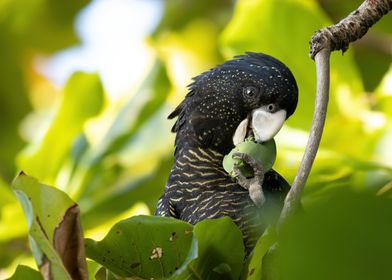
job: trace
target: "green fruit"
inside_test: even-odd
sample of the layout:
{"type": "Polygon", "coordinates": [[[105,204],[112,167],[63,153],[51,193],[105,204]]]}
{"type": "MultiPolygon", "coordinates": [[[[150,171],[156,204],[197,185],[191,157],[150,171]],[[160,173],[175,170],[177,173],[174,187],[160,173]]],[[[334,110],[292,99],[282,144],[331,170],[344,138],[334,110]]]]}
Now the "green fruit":
{"type": "Polygon", "coordinates": [[[276,157],[276,145],[274,139],[272,139],[263,143],[257,143],[250,139],[245,139],[245,141],[239,144],[228,154],[224,157],[223,162],[223,166],[226,172],[228,172],[230,176],[234,176],[233,173],[233,167],[238,166],[242,174],[247,177],[253,177],[253,169],[246,163],[238,159],[234,159],[233,156],[234,153],[238,152],[247,154],[251,156],[262,164],[263,170],[265,172],[269,171],[272,167],[275,161],[276,157]]]}

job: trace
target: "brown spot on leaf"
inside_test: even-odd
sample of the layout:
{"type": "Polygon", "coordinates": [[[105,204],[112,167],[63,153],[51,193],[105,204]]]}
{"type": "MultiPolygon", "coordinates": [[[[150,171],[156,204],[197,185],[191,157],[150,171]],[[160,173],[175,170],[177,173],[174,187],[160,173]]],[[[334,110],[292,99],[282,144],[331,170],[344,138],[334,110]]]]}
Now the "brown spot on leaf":
{"type": "Polygon", "coordinates": [[[49,239],[45,230],[38,216],[36,216],[36,221],[38,225],[39,226],[41,231],[47,240],[48,239],[49,239]]]}
{"type": "Polygon", "coordinates": [[[177,239],[176,232],[173,232],[170,237],[169,240],[171,242],[175,241],[177,239]]]}
{"type": "Polygon", "coordinates": [[[55,250],[56,250],[62,261],[64,266],[72,278],[76,280],[88,279],[86,259],[85,256],[85,250],[83,234],[80,222],[79,209],[78,205],[76,204],[67,209],[61,222],[54,232],[53,242],[55,250]]]}
{"type": "Polygon", "coordinates": [[[129,266],[133,269],[141,265],[141,263],[139,262],[135,263],[134,263],[129,266]]]}
{"type": "Polygon", "coordinates": [[[255,271],[255,268],[252,268],[249,273],[249,276],[253,275],[255,271]]]}
{"type": "Polygon", "coordinates": [[[43,255],[41,259],[41,263],[39,264],[39,268],[41,273],[44,277],[44,279],[52,279],[52,276],[50,267],[50,263],[45,255],[43,255]]]}
{"type": "Polygon", "coordinates": [[[163,251],[161,247],[157,247],[153,249],[152,252],[151,256],[150,257],[149,256],[150,260],[156,259],[160,259],[163,255],[163,251]]]}

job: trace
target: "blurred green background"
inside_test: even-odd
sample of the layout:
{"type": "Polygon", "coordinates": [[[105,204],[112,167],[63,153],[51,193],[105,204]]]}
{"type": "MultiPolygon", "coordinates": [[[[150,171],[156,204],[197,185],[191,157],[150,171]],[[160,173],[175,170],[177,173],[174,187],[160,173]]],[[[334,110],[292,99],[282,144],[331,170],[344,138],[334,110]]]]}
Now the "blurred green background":
{"type": "MultiPolygon", "coordinates": [[[[27,225],[21,208],[10,188],[13,177],[21,170],[47,184],[54,185],[68,193],[81,207],[83,226],[87,237],[101,238],[116,221],[137,214],[151,214],[166,181],[172,162],[174,135],[169,132],[173,123],[165,118],[183,98],[192,77],[235,55],[248,51],[268,53],[283,61],[294,72],[300,92],[298,109],[276,138],[278,153],[275,169],[292,182],[302,156],[312,118],[315,89],[315,65],[308,55],[308,42],[314,31],[339,20],[357,7],[362,1],[314,0],[247,0],[237,1],[221,0],[205,1],[77,0],[24,0],[14,1],[0,0],[0,261],[0,278],[10,275],[18,264],[34,265],[27,239],[27,225]]],[[[331,59],[331,95],[326,126],[320,149],[303,197],[305,208],[316,204],[334,189],[347,188],[392,198],[392,15],[387,15],[363,39],[353,44],[345,54],[333,53],[331,59]]]]}

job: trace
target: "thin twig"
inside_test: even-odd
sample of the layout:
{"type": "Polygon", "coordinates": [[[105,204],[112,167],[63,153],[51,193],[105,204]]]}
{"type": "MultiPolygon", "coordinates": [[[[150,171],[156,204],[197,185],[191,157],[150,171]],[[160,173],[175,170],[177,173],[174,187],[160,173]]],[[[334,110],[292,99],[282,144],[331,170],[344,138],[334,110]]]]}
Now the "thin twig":
{"type": "Polygon", "coordinates": [[[315,108],[311,130],[303,158],[293,184],[285,200],[285,205],[282,211],[282,217],[286,217],[290,212],[295,211],[299,205],[302,191],[311,169],[318,149],[322,134],[326,116],[329,95],[330,67],[329,69],[330,49],[323,49],[315,55],[315,59],[316,65],[317,87],[316,93],[315,108]]]}
{"type": "Polygon", "coordinates": [[[320,30],[315,33],[310,42],[310,57],[314,59],[316,63],[317,85],[315,108],[311,130],[307,145],[299,169],[295,178],[291,189],[286,198],[279,222],[280,225],[288,216],[294,213],[300,203],[301,195],[315,158],[318,149],[322,134],[326,116],[329,92],[329,63],[330,53],[335,50],[339,50],[346,51],[350,43],[359,39],[368,32],[368,29],[392,9],[392,0],[367,0],[362,3],[360,7],[338,23],[320,30]]]}

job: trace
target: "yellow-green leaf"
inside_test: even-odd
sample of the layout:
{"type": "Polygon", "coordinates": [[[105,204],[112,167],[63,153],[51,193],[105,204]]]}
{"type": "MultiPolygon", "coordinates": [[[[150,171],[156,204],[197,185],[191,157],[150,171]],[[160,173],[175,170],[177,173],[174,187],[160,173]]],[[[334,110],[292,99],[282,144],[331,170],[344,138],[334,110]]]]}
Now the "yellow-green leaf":
{"type": "Polygon", "coordinates": [[[101,111],[104,101],[104,97],[102,85],[97,75],[78,72],[72,75],[65,87],[63,91],[63,97],[60,105],[49,128],[44,137],[37,144],[33,144],[22,152],[18,158],[18,164],[20,168],[33,176],[37,177],[49,183],[54,184],[56,177],[61,165],[70,154],[71,147],[73,142],[78,135],[82,133],[85,122],[89,119],[95,116],[101,111]]]}
{"type": "Polygon", "coordinates": [[[79,208],[66,194],[56,188],[41,184],[37,180],[22,173],[13,181],[13,189],[23,208],[26,216],[29,229],[29,237],[34,257],[45,279],[87,279],[86,261],[85,259],[83,238],[79,218],[79,208]]]}

